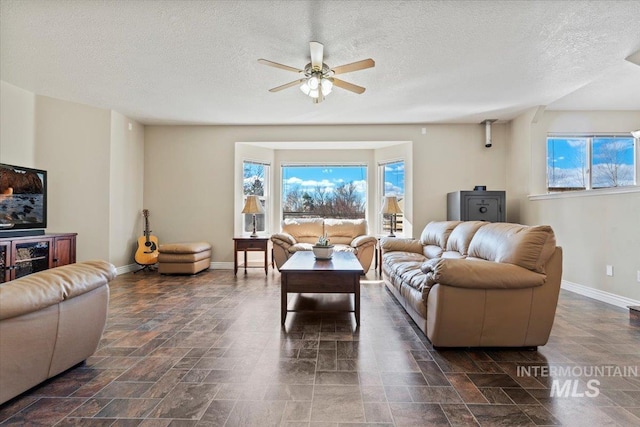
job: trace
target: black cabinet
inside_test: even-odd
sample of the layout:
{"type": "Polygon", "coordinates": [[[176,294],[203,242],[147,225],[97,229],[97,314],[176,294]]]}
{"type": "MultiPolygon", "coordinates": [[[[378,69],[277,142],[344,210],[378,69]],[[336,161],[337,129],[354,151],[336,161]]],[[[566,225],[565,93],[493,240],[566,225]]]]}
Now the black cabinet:
{"type": "Polygon", "coordinates": [[[473,221],[504,222],[506,217],[505,196],[505,191],[459,191],[447,193],[447,220],[473,221]]]}

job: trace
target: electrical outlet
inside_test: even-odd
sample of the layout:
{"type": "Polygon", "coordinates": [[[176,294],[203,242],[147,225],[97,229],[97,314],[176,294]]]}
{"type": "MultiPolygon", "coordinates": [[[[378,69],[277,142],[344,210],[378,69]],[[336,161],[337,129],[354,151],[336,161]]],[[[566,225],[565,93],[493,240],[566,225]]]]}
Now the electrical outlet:
{"type": "Polygon", "coordinates": [[[606,275],[609,276],[613,276],[613,266],[611,265],[606,265],[606,275]]]}
{"type": "Polygon", "coordinates": [[[640,282],[640,270],[638,270],[637,273],[637,282],[640,282]]]}

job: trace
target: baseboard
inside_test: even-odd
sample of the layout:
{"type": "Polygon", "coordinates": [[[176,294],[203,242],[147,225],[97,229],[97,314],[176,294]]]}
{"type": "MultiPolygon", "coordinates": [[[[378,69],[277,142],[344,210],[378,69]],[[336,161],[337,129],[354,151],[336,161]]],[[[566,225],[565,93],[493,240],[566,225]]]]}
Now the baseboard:
{"type": "MultiPolygon", "coordinates": [[[[210,262],[210,269],[233,270],[234,266],[233,262],[210,262]]],[[[125,266],[117,267],[116,270],[118,275],[124,274],[138,270],[141,267],[136,264],[130,264],[125,266]]]]}
{"type": "Polygon", "coordinates": [[[561,288],[587,297],[603,302],[626,309],[629,306],[635,306],[640,305],[640,301],[635,300],[614,294],[582,285],[564,280],[561,283],[561,288]]]}
{"type": "Polygon", "coordinates": [[[210,267],[210,269],[216,269],[233,270],[234,266],[233,262],[211,262],[210,267]]]}
{"type": "Polygon", "coordinates": [[[116,267],[117,276],[118,275],[119,275],[135,271],[140,267],[136,264],[130,264],[128,265],[123,266],[119,267],[116,267]]]}

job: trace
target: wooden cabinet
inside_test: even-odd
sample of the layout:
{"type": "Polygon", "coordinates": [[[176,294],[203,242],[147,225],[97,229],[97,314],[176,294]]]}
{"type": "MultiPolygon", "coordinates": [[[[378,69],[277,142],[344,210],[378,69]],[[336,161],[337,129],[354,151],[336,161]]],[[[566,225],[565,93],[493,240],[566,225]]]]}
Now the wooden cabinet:
{"type": "Polygon", "coordinates": [[[0,283],[16,279],[40,271],[76,262],[76,233],[66,233],[64,234],[47,234],[39,236],[0,238],[0,283]]]}

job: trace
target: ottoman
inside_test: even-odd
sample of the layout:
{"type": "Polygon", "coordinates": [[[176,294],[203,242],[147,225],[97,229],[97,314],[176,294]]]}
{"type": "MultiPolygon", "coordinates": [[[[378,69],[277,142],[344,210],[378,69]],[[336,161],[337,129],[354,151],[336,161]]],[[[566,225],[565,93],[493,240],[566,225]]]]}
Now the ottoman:
{"type": "Polygon", "coordinates": [[[158,267],[159,274],[195,274],[209,268],[211,259],[212,249],[210,244],[206,242],[196,242],[194,243],[181,243],[163,244],[159,246],[158,267]]]}

